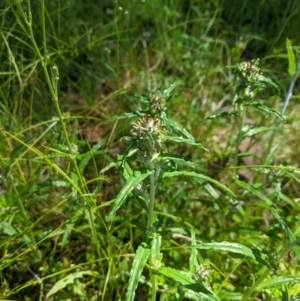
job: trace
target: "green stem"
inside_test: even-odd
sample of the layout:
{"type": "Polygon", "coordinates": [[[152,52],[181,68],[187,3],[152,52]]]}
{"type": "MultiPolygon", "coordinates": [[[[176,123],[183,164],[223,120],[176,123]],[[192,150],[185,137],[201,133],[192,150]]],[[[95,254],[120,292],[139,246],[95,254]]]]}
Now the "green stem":
{"type": "MultiPolygon", "coordinates": [[[[41,18],[43,34],[43,41],[44,55],[42,55],[34,37],[32,26],[32,16],[30,8],[30,1],[28,1],[28,17],[21,6],[21,2],[17,1],[16,3],[26,26],[21,26],[29,38],[38,57],[41,64],[42,68],[46,81],[48,87],[53,101],[54,106],[58,116],[62,130],[70,154],[70,159],[80,182],[81,193],[84,198],[88,194],[86,188],[83,178],[77,164],[76,158],[73,154],[71,143],[69,138],[63,116],[60,109],[57,92],[55,86],[51,80],[47,67],[46,38],[45,20],[44,7],[44,0],[40,0],[41,6],[41,18]]],[[[97,238],[96,228],[94,222],[94,215],[89,203],[87,207],[89,216],[90,223],[93,239],[96,246],[97,254],[100,259],[100,249],[100,245],[97,238]]],[[[16,13],[17,20],[19,20],[19,18],[16,13]]]]}
{"type": "Polygon", "coordinates": [[[157,278],[155,274],[151,271],[151,284],[152,290],[151,301],[156,301],[157,285],[157,278]]]}
{"type": "Polygon", "coordinates": [[[147,228],[150,233],[150,235],[153,229],[154,210],[155,194],[155,173],[152,173],[150,176],[150,196],[148,210],[148,219],[147,228]]]}
{"type": "MultiPolygon", "coordinates": [[[[240,109],[239,107],[239,126],[238,135],[236,141],[235,147],[235,151],[233,163],[233,167],[237,167],[238,161],[239,152],[239,148],[243,138],[243,130],[245,119],[246,113],[246,109],[245,107],[241,107],[240,109]]],[[[233,179],[235,179],[237,172],[238,168],[234,168],[233,175],[233,179]]]]}
{"type": "MultiPolygon", "coordinates": [[[[234,190],[234,186],[235,186],[234,182],[236,178],[238,169],[237,164],[238,166],[239,148],[241,143],[243,139],[243,130],[245,119],[246,113],[246,109],[244,106],[240,106],[239,108],[238,106],[238,112],[239,124],[238,135],[236,139],[235,147],[235,151],[233,161],[233,167],[232,186],[231,188],[233,192],[234,190]]],[[[245,214],[243,207],[239,204],[238,203],[237,208],[238,210],[241,215],[242,216],[246,215],[245,214]]]]}
{"type": "MultiPolygon", "coordinates": [[[[151,164],[150,168],[152,169],[155,168],[155,172],[150,175],[150,196],[148,210],[148,220],[147,225],[148,235],[152,237],[154,230],[154,211],[155,197],[155,193],[156,181],[159,175],[160,171],[160,165],[156,161],[155,165],[151,164]]],[[[156,300],[157,288],[157,278],[155,273],[151,270],[150,269],[151,287],[151,301],[155,301],[156,300]]],[[[153,247],[152,245],[149,261],[150,267],[153,267],[155,263],[155,257],[158,252],[159,254],[159,250],[157,250],[157,244],[156,240],[159,238],[155,237],[152,240],[153,247]]]]}

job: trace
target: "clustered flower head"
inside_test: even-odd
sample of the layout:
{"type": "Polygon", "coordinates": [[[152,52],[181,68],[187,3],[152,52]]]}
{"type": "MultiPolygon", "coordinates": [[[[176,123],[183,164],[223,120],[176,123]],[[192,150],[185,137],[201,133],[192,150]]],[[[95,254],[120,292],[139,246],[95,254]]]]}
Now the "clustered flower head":
{"type": "Polygon", "coordinates": [[[144,139],[151,135],[155,140],[160,141],[165,130],[165,127],[161,122],[156,116],[152,117],[151,115],[147,114],[146,114],[141,118],[139,119],[133,127],[136,131],[132,134],[137,138],[140,139],[144,139]]]}
{"type": "Polygon", "coordinates": [[[260,80],[261,72],[259,67],[258,66],[258,60],[253,60],[249,62],[243,62],[237,65],[237,71],[240,79],[244,85],[248,85],[252,83],[257,82],[260,80]]]}
{"type": "Polygon", "coordinates": [[[247,99],[249,100],[253,99],[258,92],[264,89],[265,85],[263,82],[263,77],[259,67],[258,66],[259,60],[253,60],[249,62],[243,62],[234,66],[236,72],[239,79],[239,84],[236,91],[239,96],[239,100],[243,99],[247,99]]]}
{"type": "Polygon", "coordinates": [[[134,128],[133,135],[137,143],[138,153],[138,160],[145,162],[150,161],[158,157],[158,156],[161,151],[161,147],[164,140],[167,134],[167,131],[164,124],[156,116],[152,116],[148,114],[146,114],[136,122],[133,127],[134,128]]]}
{"type": "Polygon", "coordinates": [[[159,94],[154,94],[150,96],[150,108],[154,113],[158,113],[164,111],[166,108],[166,102],[164,96],[163,96],[159,94]]]}

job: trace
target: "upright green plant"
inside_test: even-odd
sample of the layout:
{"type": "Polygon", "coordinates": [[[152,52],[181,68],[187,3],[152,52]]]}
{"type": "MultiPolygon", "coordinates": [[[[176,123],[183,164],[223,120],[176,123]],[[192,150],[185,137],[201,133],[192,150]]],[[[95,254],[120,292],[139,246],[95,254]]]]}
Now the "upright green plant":
{"type": "MultiPolygon", "coordinates": [[[[166,117],[165,113],[166,105],[166,100],[170,98],[170,94],[176,84],[162,94],[157,94],[151,95],[148,99],[144,98],[140,98],[141,101],[148,104],[148,109],[146,113],[143,113],[141,118],[134,124],[132,134],[130,138],[130,146],[126,155],[119,160],[119,164],[123,172],[123,176],[127,181],[126,185],[121,192],[110,215],[112,219],[116,211],[129,193],[134,189],[140,200],[142,205],[147,211],[148,214],[146,230],[147,236],[146,244],[140,246],[135,259],[134,266],[140,268],[131,274],[131,278],[129,284],[126,300],[132,300],[137,285],[137,281],[144,265],[149,257],[149,264],[152,269],[161,261],[162,257],[160,253],[161,237],[158,233],[157,221],[154,209],[155,203],[155,190],[161,173],[163,149],[163,144],[167,138],[168,132],[166,128],[166,117]],[[125,160],[135,153],[135,159],[140,165],[139,170],[134,172],[125,160]],[[149,191],[142,182],[149,177],[149,191]]],[[[156,300],[157,285],[157,281],[155,273],[151,271],[151,300],[156,300]]]]}
{"type": "MultiPolygon", "coordinates": [[[[137,248],[130,273],[126,297],[126,301],[132,301],[145,266],[149,269],[150,279],[147,283],[150,289],[148,300],[156,300],[161,277],[174,281],[177,285],[176,289],[166,286],[160,292],[161,298],[166,299],[171,292],[176,295],[176,300],[185,297],[194,300],[220,300],[209,284],[206,273],[199,278],[197,274],[205,267],[205,261],[197,252],[197,250],[209,250],[233,252],[265,264],[254,284],[243,294],[238,295],[244,300],[253,295],[255,290],[262,285],[274,285],[278,279],[276,277],[269,284],[265,279],[273,270],[272,262],[264,259],[268,256],[258,250],[254,251],[244,245],[228,242],[218,242],[198,243],[195,237],[195,233],[191,229],[190,264],[188,271],[171,268],[164,264],[161,250],[163,241],[168,230],[160,227],[163,214],[155,210],[156,196],[156,191],[166,178],[189,177],[197,181],[209,183],[223,191],[225,200],[237,200],[233,190],[242,189],[254,195],[266,204],[275,218],[279,223],[289,239],[289,243],[276,259],[276,263],[281,259],[283,254],[295,247],[298,243],[293,233],[279,214],[275,204],[259,190],[262,186],[254,187],[238,179],[236,170],[238,165],[239,148],[240,144],[245,138],[271,129],[268,127],[249,127],[245,123],[248,107],[253,107],[265,114],[272,114],[280,118],[284,118],[277,111],[269,108],[258,100],[258,94],[269,86],[277,87],[271,80],[262,75],[258,67],[258,60],[233,66],[238,76],[239,82],[233,102],[233,110],[229,115],[234,115],[238,122],[238,134],[234,145],[235,149],[232,163],[234,171],[232,184],[229,188],[223,184],[197,171],[188,171],[188,162],[178,155],[169,154],[165,149],[165,142],[184,143],[197,147],[201,150],[206,151],[189,133],[166,115],[166,102],[171,98],[171,93],[178,83],[161,93],[157,93],[148,97],[139,97],[138,101],[144,106],[144,110],[124,115],[118,118],[139,117],[133,126],[131,136],[127,138],[129,145],[125,154],[119,157],[117,164],[126,182],[116,198],[108,218],[112,222],[118,209],[122,206],[131,193],[132,199],[138,201],[140,207],[147,212],[147,224],[142,226],[139,222],[133,221],[140,229],[146,233],[146,238],[137,248]],[[178,169],[176,164],[180,161],[183,170],[178,169]]],[[[239,212],[244,215],[243,207],[238,205],[239,212]]],[[[287,282],[292,281],[288,277],[283,280],[287,282]]],[[[296,255],[298,259],[298,252],[295,248],[296,255]]]]}
{"type": "MultiPolygon", "coordinates": [[[[165,109],[165,98],[161,95],[152,95],[150,98],[150,114],[146,114],[141,118],[137,122],[134,126],[133,141],[137,150],[136,159],[138,161],[149,171],[149,194],[145,199],[148,213],[147,230],[148,241],[151,240],[151,245],[149,263],[151,267],[157,267],[162,258],[160,253],[161,239],[160,235],[158,233],[157,224],[154,211],[155,199],[155,190],[159,176],[160,176],[161,168],[159,157],[162,151],[162,145],[167,136],[167,132],[164,124],[161,119],[163,113],[165,109]]],[[[156,300],[157,285],[157,281],[155,273],[151,271],[151,284],[152,296],[151,300],[156,300]]],[[[128,291],[127,298],[130,298],[132,292],[128,291]]]]}
{"type": "MultiPolygon", "coordinates": [[[[261,158],[264,163],[262,167],[267,167],[270,162],[270,158],[273,158],[274,153],[270,154],[272,143],[280,122],[284,120],[283,114],[289,100],[286,100],[281,113],[264,105],[259,98],[259,93],[265,90],[269,85],[279,90],[278,86],[271,80],[263,75],[258,66],[259,60],[252,61],[238,64],[233,67],[238,77],[239,82],[236,91],[236,95],[233,101],[234,113],[238,121],[239,128],[235,146],[233,165],[234,170],[233,175],[233,185],[246,191],[254,195],[265,203],[272,214],[284,231],[289,241],[284,249],[279,252],[277,256],[270,260],[267,266],[263,267],[248,290],[243,295],[241,300],[245,301],[252,297],[258,295],[257,288],[270,287],[278,282],[278,278],[276,276],[269,280],[266,280],[274,270],[274,266],[281,260],[286,253],[293,249],[299,262],[300,256],[298,245],[299,241],[287,224],[284,218],[282,218],[276,205],[273,201],[271,196],[265,196],[263,192],[265,188],[262,184],[262,172],[254,180],[254,185],[250,185],[238,179],[237,175],[238,165],[239,148],[241,143],[245,138],[250,137],[262,132],[268,131],[272,131],[271,140],[270,138],[267,151],[265,158],[261,158]],[[254,107],[267,117],[271,115],[275,115],[274,123],[275,127],[267,126],[256,127],[246,126],[245,121],[248,107],[254,107]]],[[[281,278],[284,284],[289,283],[289,276],[281,278]]],[[[299,75],[295,70],[293,81],[299,75]]],[[[292,96],[290,90],[287,97],[292,96]]],[[[273,257],[269,254],[269,259],[273,257]]]]}
{"type": "Polygon", "coordinates": [[[140,116],[139,120],[134,124],[131,137],[127,137],[130,143],[125,155],[119,157],[118,164],[126,182],[115,200],[108,219],[112,222],[116,213],[132,192],[134,200],[138,200],[140,205],[147,213],[147,226],[135,222],[141,230],[146,232],[146,238],[138,247],[135,255],[130,273],[126,298],[127,301],[133,300],[136,289],[145,266],[149,268],[150,280],[148,284],[150,288],[148,300],[155,301],[159,285],[158,279],[162,277],[174,281],[177,285],[176,289],[168,287],[161,291],[161,298],[165,300],[170,293],[177,294],[177,299],[183,297],[210,300],[220,300],[212,290],[206,277],[197,277],[197,273],[204,268],[205,262],[202,258],[198,262],[197,250],[206,249],[220,250],[238,253],[254,258],[252,251],[248,248],[238,244],[225,242],[217,243],[207,243],[197,244],[193,230],[191,231],[192,241],[191,249],[190,264],[188,271],[175,269],[167,266],[163,263],[163,257],[161,252],[162,240],[169,229],[161,229],[158,216],[163,216],[155,210],[156,196],[156,189],[165,179],[170,178],[188,177],[197,181],[211,183],[230,197],[235,197],[228,187],[209,177],[194,171],[188,171],[188,163],[180,156],[167,153],[164,146],[164,142],[186,143],[190,145],[197,146],[200,150],[205,151],[201,144],[195,142],[194,138],[174,121],[168,118],[165,112],[165,104],[169,100],[172,91],[178,84],[174,84],[162,93],[158,93],[146,98],[140,96],[139,101],[147,106],[146,110],[125,115],[119,118],[140,116]],[[186,168],[177,171],[176,165],[179,161],[186,168]],[[130,160],[135,161],[130,166],[130,160]]]}
{"type": "MultiPolygon", "coordinates": [[[[247,108],[252,107],[256,108],[264,114],[273,114],[282,119],[283,119],[280,113],[273,109],[270,109],[257,99],[259,93],[265,90],[268,86],[272,86],[279,90],[278,86],[268,78],[263,75],[258,65],[260,60],[253,60],[249,62],[244,62],[231,67],[233,68],[237,76],[238,83],[235,96],[233,100],[234,115],[236,116],[238,127],[238,132],[235,147],[233,163],[233,166],[237,166],[238,163],[239,149],[241,142],[246,138],[271,129],[264,127],[253,127],[247,126],[245,122],[247,115],[247,108]]],[[[237,169],[234,169],[234,177],[235,179],[237,169]]]]}

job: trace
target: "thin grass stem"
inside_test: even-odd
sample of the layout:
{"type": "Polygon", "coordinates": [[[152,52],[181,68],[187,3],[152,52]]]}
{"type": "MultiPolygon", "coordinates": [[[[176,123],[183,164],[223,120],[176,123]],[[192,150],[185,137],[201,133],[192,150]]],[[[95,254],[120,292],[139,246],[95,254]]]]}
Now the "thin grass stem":
{"type": "MultiPolygon", "coordinates": [[[[26,26],[22,27],[29,38],[31,42],[35,52],[38,57],[41,64],[42,68],[46,81],[48,87],[53,101],[54,106],[58,116],[62,130],[70,155],[70,159],[74,168],[80,183],[79,185],[83,195],[88,195],[84,181],[81,173],[76,162],[76,158],[73,154],[72,146],[67,131],[63,115],[60,109],[57,92],[55,86],[51,80],[50,75],[48,71],[47,59],[47,55],[42,55],[34,37],[32,26],[32,14],[30,8],[30,1],[28,1],[28,17],[21,6],[20,2],[15,3],[17,6],[26,26]]],[[[87,207],[93,240],[95,244],[98,258],[100,255],[100,245],[98,241],[97,236],[95,224],[94,220],[95,220],[94,214],[91,208],[92,199],[87,203],[87,207]]],[[[43,23],[42,28],[43,32],[43,38],[44,52],[45,54],[46,42],[46,38],[45,25],[43,23]]],[[[41,16],[42,23],[46,22],[44,16],[41,16]]],[[[39,5],[44,6],[44,2],[45,1],[41,0],[39,5]]],[[[44,9],[41,7],[41,13],[45,13],[44,9]]]]}

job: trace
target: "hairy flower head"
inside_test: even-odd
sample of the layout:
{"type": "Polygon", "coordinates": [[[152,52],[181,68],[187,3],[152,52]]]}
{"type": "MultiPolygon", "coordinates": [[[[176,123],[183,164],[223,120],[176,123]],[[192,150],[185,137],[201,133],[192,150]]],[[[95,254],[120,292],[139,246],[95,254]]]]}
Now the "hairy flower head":
{"type": "Polygon", "coordinates": [[[143,161],[152,160],[158,156],[161,151],[161,147],[164,140],[167,134],[167,129],[166,131],[165,126],[158,117],[147,114],[141,118],[137,121],[133,127],[134,128],[133,135],[136,140],[137,144],[137,148],[139,149],[138,155],[138,159],[143,161]]]}
{"type": "Polygon", "coordinates": [[[163,96],[159,94],[154,94],[150,96],[150,105],[151,111],[154,111],[156,113],[164,111],[166,108],[166,102],[164,96],[163,96]]]}
{"type": "Polygon", "coordinates": [[[147,114],[144,117],[139,119],[133,127],[135,131],[134,130],[133,135],[138,139],[145,139],[150,137],[157,143],[161,143],[167,132],[165,128],[165,125],[161,123],[161,122],[156,116],[152,117],[151,115],[147,114]]]}
{"type": "Polygon", "coordinates": [[[238,63],[237,70],[238,74],[241,81],[246,85],[250,84],[254,82],[258,82],[260,80],[261,72],[259,67],[258,66],[258,60],[253,60],[249,62],[243,62],[239,64],[238,63]]]}

